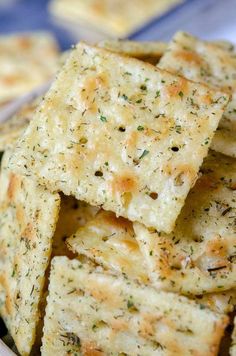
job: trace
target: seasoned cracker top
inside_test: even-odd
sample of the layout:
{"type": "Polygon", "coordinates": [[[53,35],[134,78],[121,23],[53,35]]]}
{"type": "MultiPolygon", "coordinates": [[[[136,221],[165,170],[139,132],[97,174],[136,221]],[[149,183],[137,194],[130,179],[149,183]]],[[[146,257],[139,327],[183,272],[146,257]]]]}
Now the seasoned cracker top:
{"type": "Polygon", "coordinates": [[[125,57],[81,43],[71,54],[64,67],[39,108],[33,120],[20,141],[11,162],[13,167],[28,175],[34,175],[40,182],[49,186],[51,190],[61,190],[66,194],[71,194],[93,205],[102,205],[105,210],[110,210],[121,216],[144,223],[147,226],[168,232],[172,230],[176,219],[183,205],[189,190],[196,180],[198,171],[228,100],[227,95],[220,91],[213,90],[204,85],[193,83],[135,59],[125,57]]]}

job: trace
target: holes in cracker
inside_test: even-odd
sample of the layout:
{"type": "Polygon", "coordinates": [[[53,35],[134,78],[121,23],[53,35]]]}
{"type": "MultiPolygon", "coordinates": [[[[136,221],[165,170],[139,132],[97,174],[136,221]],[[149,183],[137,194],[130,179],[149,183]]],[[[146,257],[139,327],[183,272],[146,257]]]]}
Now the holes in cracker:
{"type": "Polygon", "coordinates": [[[103,172],[99,170],[97,171],[96,171],[94,175],[97,177],[102,177],[103,176],[103,172]]]}
{"type": "Polygon", "coordinates": [[[173,152],[178,152],[179,150],[180,149],[176,146],[172,146],[171,149],[173,152]]]}
{"type": "Polygon", "coordinates": [[[154,200],[156,200],[158,197],[158,193],[154,192],[151,192],[149,195],[150,198],[154,200]]]}
{"type": "Polygon", "coordinates": [[[121,132],[125,132],[126,130],[127,129],[123,126],[120,126],[118,130],[121,132]]]}

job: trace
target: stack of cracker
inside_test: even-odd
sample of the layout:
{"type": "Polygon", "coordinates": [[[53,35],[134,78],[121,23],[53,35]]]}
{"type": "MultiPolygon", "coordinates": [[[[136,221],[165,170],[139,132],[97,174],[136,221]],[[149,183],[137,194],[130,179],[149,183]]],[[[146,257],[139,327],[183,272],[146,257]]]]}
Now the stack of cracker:
{"type": "MultiPolygon", "coordinates": [[[[31,120],[17,141],[11,137],[6,146],[1,168],[0,227],[0,313],[21,355],[94,355],[144,356],[155,355],[217,355],[236,302],[236,160],[236,148],[234,135],[236,116],[236,57],[230,45],[224,42],[204,42],[184,33],[177,33],[170,44],[148,44],[106,41],[95,46],[79,43],[71,52],[53,84],[36,109],[31,107],[31,120]]],[[[223,351],[227,355],[228,349],[224,341],[223,351]]],[[[235,355],[235,346],[231,345],[231,355],[235,355]]]]}

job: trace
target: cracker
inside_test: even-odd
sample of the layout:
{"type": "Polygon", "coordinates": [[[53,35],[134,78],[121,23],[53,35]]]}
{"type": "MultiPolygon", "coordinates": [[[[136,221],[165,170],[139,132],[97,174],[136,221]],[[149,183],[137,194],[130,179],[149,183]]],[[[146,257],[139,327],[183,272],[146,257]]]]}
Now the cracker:
{"type": "MultiPolygon", "coordinates": [[[[219,129],[223,128],[231,131],[234,136],[236,136],[236,80],[235,76],[236,64],[236,56],[234,52],[227,49],[224,46],[203,41],[183,32],[180,32],[175,35],[163,57],[158,65],[160,68],[182,75],[191,80],[208,84],[215,88],[221,88],[227,91],[232,95],[232,99],[229,103],[226,109],[223,117],[219,125],[219,129]]],[[[217,139],[218,144],[213,146],[216,149],[222,153],[226,153],[235,156],[235,150],[229,150],[230,142],[224,149],[225,137],[220,130],[217,139]]],[[[235,147],[235,139],[233,143],[235,147]]]]}
{"type": "Polygon", "coordinates": [[[105,40],[98,43],[97,46],[108,50],[113,52],[118,53],[139,59],[150,63],[155,64],[159,61],[162,56],[167,48],[167,43],[154,41],[144,41],[142,42],[126,40],[105,40]]]}
{"type": "Polygon", "coordinates": [[[37,323],[39,316],[38,311],[38,307],[44,283],[44,275],[48,264],[51,251],[51,242],[58,216],[60,198],[58,194],[51,193],[44,188],[37,185],[29,179],[14,173],[8,169],[8,160],[12,150],[8,149],[5,153],[2,164],[0,180],[0,252],[0,314],[4,320],[8,328],[21,355],[28,355],[34,342],[37,323]]]}
{"type": "Polygon", "coordinates": [[[81,355],[89,354],[104,355],[116,355],[124,353],[128,355],[192,355],[196,353],[203,355],[216,355],[221,337],[227,322],[227,317],[205,309],[183,297],[174,294],[156,291],[150,287],[144,286],[120,277],[97,270],[76,260],[70,260],[65,257],[56,257],[53,259],[50,279],[49,294],[45,320],[42,353],[44,355],[60,354],[65,355],[69,353],[81,355]]]}
{"type": "Polygon", "coordinates": [[[201,176],[189,194],[184,207],[177,220],[176,229],[169,235],[150,231],[140,224],[133,225],[135,232],[150,272],[150,277],[157,288],[188,294],[202,294],[230,289],[236,287],[236,230],[235,223],[236,201],[236,160],[212,151],[205,160],[201,170],[201,176]]]}
{"type": "Polygon", "coordinates": [[[229,290],[219,293],[214,293],[206,294],[201,296],[197,296],[193,297],[195,301],[203,306],[208,308],[218,313],[228,314],[234,311],[234,310],[236,303],[236,291],[235,289],[233,290],[229,290]]]}
{"type": "Polygon", "coordinates": [[[122,37],[126,36],[153,19],[157,16],[165,12],[176,4],[180,3],[180,0],[134,0],[130,1],[120,0],[92,0],[88,1],[80,0],[52,0],[50,3],[50,10],[53,15],[62,19],[72,21],[78,24],[78,22],[89,25],[90,29],[95,28],[101,32],[105,32],[108,36],[122,37]]]}
{"type": "MultiPolygon", "coordinates": [[[[138,245],[133,228],[132,223],[125,219],[121,218],[116,218],[112,212],[100,211],[94,218],[89,220],[84,226],[79,228],[76,233],[66,240],[68,247],[73,253],[82,254],[104,268],[125,276],[126,278],[136,280],[142,283],[150,284],[148,277],[146,265],[138,245]]],[[[214,293],[198,296],[191,296],[196,302],[217,312],[224,313],[232,312],[233,308],[236,303],[236,290],[231,290],[220,293],[214,293]]]]}
{"type": "Polygon", "coordinates": [[[0,103],[11,100],[29,91],[42,84],[53,77],[58,67],[58,56],[59,56],[57,44],[54,38],[48,32],[36,32],[34,33],[28,33],[5,35],[0,36],[0,103]]]}
{"type": "Polygon", "coordinates": [[[74,197],[61,195],[61,204],[59,217],[55,233],[53,239],[53,243],[52,256],[67,255],[67,247],[65,243],[66,239],[73,234],[80,228],[81,228],[92,220],[98,212],[99,208],[90,205],[84,202],[76,200],[74,197]]]}
{"type": "MultiPolygon", "coordinates": [[[[97,212],[99,208],[90,206],[86,203],[77,201],[74,197],[61,195],[61,200],[59,217],[57,223],[55,232],[53,236],[52,247],[52,251],[50,256],[50,260],[55,256],[66,256],[70,258],[74,258],[76,256],[70,251],[69,251],[65,243],[65,239],[76,231],[79,227],[84,225],[91,219],[92,219],[97,212]]],[[[43,294],[41,297],[39,305],[39,319],[36,331],[36,339],[31,352],[32,356],[38,356],[41,345],[41,341],[43,334],[43,329],[45,312],[46,302],[46,298],[48,294],[49,272],[49,267],[45,274],[45,281],[44,285],[43,294]]],[[[76,257],[81,259],[81,256],[76,257]]]]}
{"type": "Polygon", "coordinates": [[[116,218],[115,214],[110,212],[101,211],[83,227],[79,228],[67,241],[68,246],[73,252],[85,255],[108,270],[113,270],[120,274],[126,275],[129,278],[137,280],[141,282],[147,283],[148,279],[143,260],[144,260],[134,235],[133,227],[131,222],[123,218],[116,218]]]}
{"type": "Polygon", "coordinates": [[[36,108],[42,99],[41,97],[23,106],[21,110],[16,114],[8,120],[3,122],[0,122],[0,151],[4,151],[9,145],[11,146],[21,135],[29,123],[33,116],[36,108]]]}
{"type": "MultiPolygon", "coordinates": [[[[90,220],[82,227],[78,229],[76,233],[66,240],[69,249],[75,253],[82,254],[108,270],[112,270],[127,277],[143,283],[150,283],[146,271],[146,267],[136,239],[132,224],[129,221],[122,218],[116,218],[112,212],[100,211],[94,218],[90,220]]],[[[191,296],[196,302],[217,312],[224,313],[228,313],[232,311],[236,301],[236,290],[231,290],[220,293],[214,293],[201,296],[191,296]]]]}
{"type": "Polygon", "coordinates": [[[207,153],[210,142],[228,99],[226,95],[160,70],[149,64],[80,43],[71,55],[21,139],[11,161],[12,167],[22,172],[33,176],[52,190],[59,190],[68,195],[74,195],[77,199],[86,201],[92,205],[101,205],[105,210],[109,210],[132,221],[136,220],[145,224],[167,232],[171,231],[189,190],[194,183],[203,158],[207,153]],[[191,104],[192,100],[196,106],[194,110],[191,104]]]}
{"type": "Polygon", "coordinates": [[[236,131],[234,130],[228,129],[230,128],[219,127],[216,132],[213,138],[211,145],[211,149],[216,150],[214,151],[220,152],[226,155],[236,158],[236,131]]]}

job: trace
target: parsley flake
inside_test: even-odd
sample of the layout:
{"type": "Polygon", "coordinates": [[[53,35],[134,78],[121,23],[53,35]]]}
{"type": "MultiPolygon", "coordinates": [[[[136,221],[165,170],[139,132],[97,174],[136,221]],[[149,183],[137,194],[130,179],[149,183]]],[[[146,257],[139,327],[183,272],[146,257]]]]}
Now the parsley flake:
{"type": "Polygon", "coordinates": [[[144,158],[148,153],[149,155],[149,151],[145,149],[139,158],[140,159],[144,158]]]}
{"type": "Polygon", "coordinates": [[[103,122],[107,122],[107,118],[105,116],[101,115],[100,118],[101,121],[103,122]]]}
{"type": "Polygon", "coordinates": [[[129,309],[135,306],[134,305],[134,304],[132,300],[128,300],[127,303],[127,308],[129,309]]]}
{"type": "Polygon", "coordinates": [[[137,127],[138,132],[139,131],[143,131],[144,129],[144,127],[140,125],[137,127]]]}

